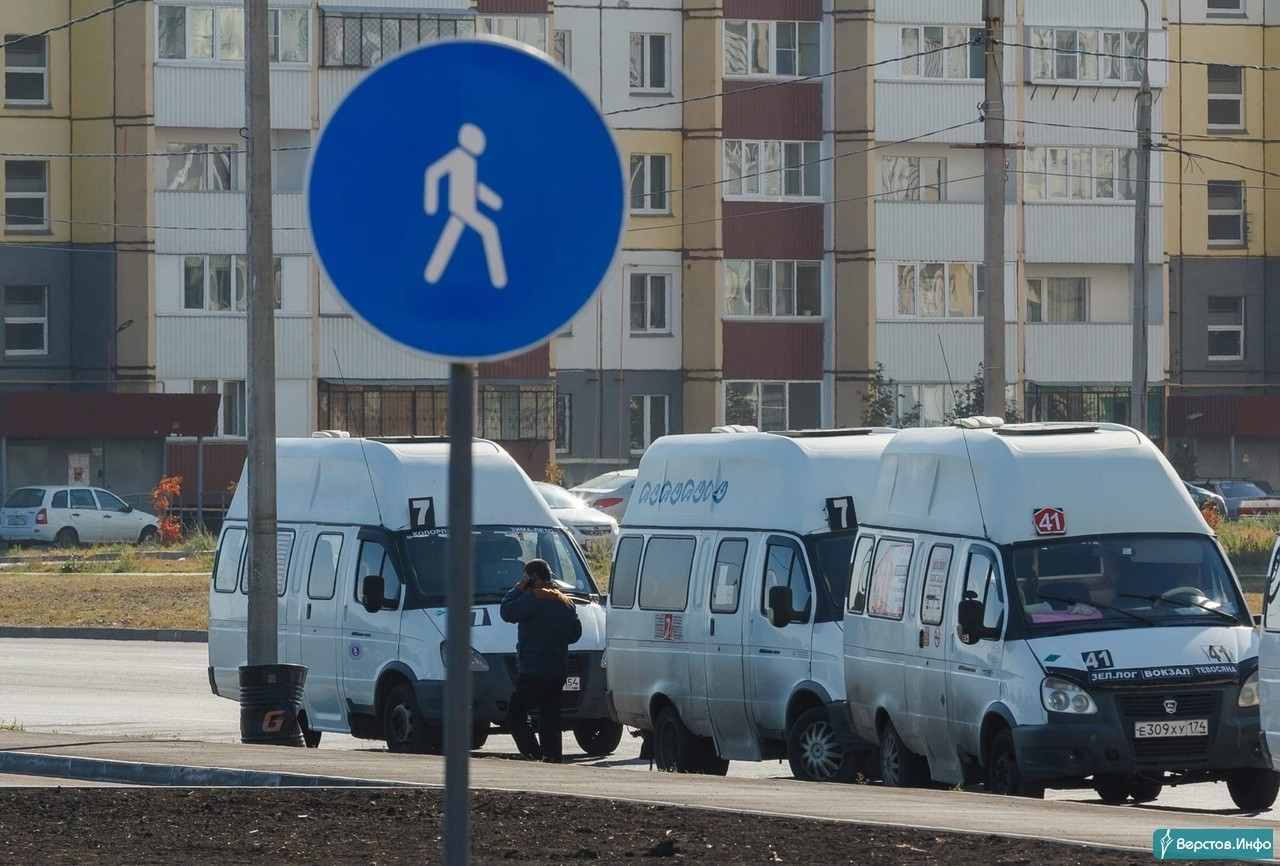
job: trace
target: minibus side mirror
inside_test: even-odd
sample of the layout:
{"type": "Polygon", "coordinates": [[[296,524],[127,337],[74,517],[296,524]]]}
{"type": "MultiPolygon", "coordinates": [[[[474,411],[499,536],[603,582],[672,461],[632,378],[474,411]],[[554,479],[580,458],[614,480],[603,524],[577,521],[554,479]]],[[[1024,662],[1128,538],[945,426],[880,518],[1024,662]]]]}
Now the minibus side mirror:
{"type": "Polygon", "coordinates": [[[375,613],[382,609],[384,602],[385,580],[381,575],[368,575],[363,579],[361,597],[362,604],[365,610],[370,613],[375,613]]]}
{"type": "Polygon", "coordinates": [[[782,628],[794,620],[795,613],[792,607],[792,599],[790,587],[784,586],[774,586],[769,589],[767,598],[769,609],[769,621],[775,628],[782,628]]]}

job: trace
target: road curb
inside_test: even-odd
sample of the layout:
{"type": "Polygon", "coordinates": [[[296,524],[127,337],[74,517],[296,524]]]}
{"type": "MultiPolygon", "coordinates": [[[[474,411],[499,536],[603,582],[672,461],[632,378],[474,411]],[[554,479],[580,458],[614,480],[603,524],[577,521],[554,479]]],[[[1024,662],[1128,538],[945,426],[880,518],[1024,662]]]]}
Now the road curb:
{"type": "Polygon", "coordinates": [[[133,640],[187,642],[208,642],[207,630],[106,628],[92,627],[40,627],[0,626],[0,638],[48,638],[102,640],[133,640]]]}
{"type": "Polygon", "coordinates": [[[0,773],[65,778],[87,781],[154,786],[219,787],[339,787],[417,788],[434,786],[400,781],[369,780],[352,778],[199,766],[150,764],[44,754],[0,751],[0,773]]]}

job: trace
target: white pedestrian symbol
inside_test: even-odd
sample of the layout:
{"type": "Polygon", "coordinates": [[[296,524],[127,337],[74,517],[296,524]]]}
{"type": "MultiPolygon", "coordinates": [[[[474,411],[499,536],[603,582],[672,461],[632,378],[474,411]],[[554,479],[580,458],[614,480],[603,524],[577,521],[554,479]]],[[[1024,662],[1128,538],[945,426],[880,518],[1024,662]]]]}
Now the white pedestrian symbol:
{"type": "Polygon", "coordinates": [[[425,176],[425,212],[433,216],[439,208],[438,187],[443,177],[449,180],[448,204],[449,218],[426,267],[425,278],[429,284],[438,283],[452,256],[465,226],[474,230],[482,239],[491,285],[498,290],[506,286],[507,276],[498,229],[493,221],[479,212],[478,201],[496,212],[502,208],[502,198],[477,178],[477,156],[484,152],[486,143],[485,133],[477,126],[468,122],[461,126],[458,135],[459,145],[427,168],[425,176]]]}

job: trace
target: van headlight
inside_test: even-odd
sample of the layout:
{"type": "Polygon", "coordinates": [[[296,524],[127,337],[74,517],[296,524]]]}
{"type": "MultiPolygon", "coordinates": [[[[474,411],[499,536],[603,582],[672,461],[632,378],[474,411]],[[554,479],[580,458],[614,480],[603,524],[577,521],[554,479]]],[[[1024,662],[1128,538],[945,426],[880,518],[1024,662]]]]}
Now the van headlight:
{"type": "Polygon", "coordinates": [[[1259,706],[1260,702],[1259,685],[1259,678],[1258,671],[1256,670],[1249,675],[1241,686],[1237,700],[1237,706],[1242,707],[1254,707],[1259,706]]]}
{"type": "Polygon", "coordinates": [[[1053,712],[1088,714],[1096,713],[1098,709],[1091,697],[1084,689],[1072,682],[1055,677],[1046,677],[1041,683],[1041,696],[1044,707],[1053,712]]]}
{"type": "MultiPolygon", "coordinates": [[[[486,659],[472,647],[470,648],[471,668],[472,672],[485,672],[489,670],[489,665],[486,659]]],[[[447,670],[448,663],[447,640],[441,642],[440,647],[441,659],[444,666],[447,670]]]]}

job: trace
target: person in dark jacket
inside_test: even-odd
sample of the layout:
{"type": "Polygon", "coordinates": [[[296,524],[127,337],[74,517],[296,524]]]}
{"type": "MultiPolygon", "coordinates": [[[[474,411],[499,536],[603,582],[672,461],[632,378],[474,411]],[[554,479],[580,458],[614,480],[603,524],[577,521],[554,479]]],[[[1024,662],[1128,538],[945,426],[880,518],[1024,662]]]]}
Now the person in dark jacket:
{"type": "Polygon", "coordinates": [[[580,640],[582,629],[573,601],[556,587],[548,562],[534,558],[525,565],[521,581],[508,592],[502,601],[500,613],[503,620],[518,624],[517,663],[517,679],[507,712],[507,722],[510,733],[523,757],[559,764],[562,758],[561,704],[563,687],[568,674],[568,646],[580,640]],[[538,734],[536,739],[528,715],[535,708],[538,714],[538,734]]]}

